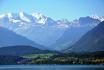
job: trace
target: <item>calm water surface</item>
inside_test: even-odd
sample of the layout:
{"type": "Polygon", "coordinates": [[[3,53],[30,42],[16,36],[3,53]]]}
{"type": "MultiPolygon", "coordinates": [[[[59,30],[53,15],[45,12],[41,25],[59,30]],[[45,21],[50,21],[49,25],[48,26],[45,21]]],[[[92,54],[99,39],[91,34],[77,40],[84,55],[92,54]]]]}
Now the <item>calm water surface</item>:
{"type": "Polygon", "coordinates": [[[104,65],[0,65],[0,70],[104,70],[104,65]]]}

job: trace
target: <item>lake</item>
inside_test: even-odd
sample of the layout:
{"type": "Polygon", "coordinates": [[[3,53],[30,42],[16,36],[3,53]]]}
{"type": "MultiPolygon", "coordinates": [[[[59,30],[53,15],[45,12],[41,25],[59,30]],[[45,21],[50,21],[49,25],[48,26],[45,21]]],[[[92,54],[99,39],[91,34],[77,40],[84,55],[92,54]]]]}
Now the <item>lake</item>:
{"type": "Polygon", "coordinates": [[[0,65],[0,70],[104,70],[104,65],[0,65]]]}

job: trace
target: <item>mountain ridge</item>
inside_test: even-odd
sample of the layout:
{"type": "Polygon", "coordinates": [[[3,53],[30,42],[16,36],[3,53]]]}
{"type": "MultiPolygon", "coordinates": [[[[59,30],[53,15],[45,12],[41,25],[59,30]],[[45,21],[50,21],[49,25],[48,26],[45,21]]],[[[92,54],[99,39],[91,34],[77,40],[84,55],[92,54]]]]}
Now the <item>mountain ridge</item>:
{"type": "Polygon", "coordinates": [[[19,12],[21,13],[9,13],[9,19],[7,14],[5,17],[5,14],[0,16],[0,24],[1,26],[13,31],[14,32],[31,40],[41,45],[45,46],[50,49],[54,49],[59,50],[61,48],[61,49],[64,48],[59,46],[60,42],[59,41],[63,40],[64,35],[65,36],[69,37],[65,39],[69,39],[71,40],[64,40],[64,43],[63,41],[60,43],[64,44],[68,43],[68,41],[70,41],[69,45],[73,44],[75,42],[85,33],[96,26],[101,22],[102,19],[103,21],[103,17],[101,18],[91,17],[89,16],[85,17],[81,17],[78,19],[72,21],[66,20],[68,19],[60,20],[54,20],[50,17],[48,17],[40,13],[36,13],[28,14],[24,12],[19,12]],[[70,35],[75,34],[77,34],[77,30],[79,30],[77,38],[71,39],[70,39],[70,35]],[[55,47],[53,47],[51,46],[55,45],[55,47]],[[58,49],[57,47],[58,45],[58,49]],[[83,22],[85,23],[82,23],[83,22]],[[68,32],[70,33],[67,33],[68,32]]]}
{"type": "MultiPolygon", "coordinates": [[[[104,51],[104,21],[102,21],[102,22],[97,25],[99,26],[97,26],[91,30],[86,33],[86,34],[82,36],[80,40],[78,41],[73,45],[69,48],[69,52],[91,52],[100,51],[104,51]]],[[[68,50],[67,51],[68,53],[68,50]]]]}

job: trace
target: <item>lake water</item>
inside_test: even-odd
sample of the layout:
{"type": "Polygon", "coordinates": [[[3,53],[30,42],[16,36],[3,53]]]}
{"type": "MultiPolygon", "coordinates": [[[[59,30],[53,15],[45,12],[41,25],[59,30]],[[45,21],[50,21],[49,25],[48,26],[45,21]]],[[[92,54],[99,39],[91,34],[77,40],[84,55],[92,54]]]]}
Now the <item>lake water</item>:
{"type": "Polygon", "coordinates": [[[104,70],[104,65],[0,65],[0,70],[104,70]]]}

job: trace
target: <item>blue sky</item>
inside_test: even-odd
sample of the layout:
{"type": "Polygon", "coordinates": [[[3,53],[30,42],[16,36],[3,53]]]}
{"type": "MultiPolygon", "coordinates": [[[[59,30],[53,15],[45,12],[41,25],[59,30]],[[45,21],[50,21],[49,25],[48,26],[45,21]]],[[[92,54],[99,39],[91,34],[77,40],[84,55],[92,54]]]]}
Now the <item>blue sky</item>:
{"type": "Polygon", "coordinates": [[[47,16],[51,17],[56,20],[58,19],[62,19],[64,18],[70,20],[72,20],[79,17],[84,16],[89,16],[95,14],[99,15],[100,16],[104,16],[104,8],[103,3],[104,5],[104,0],[0,0],[0,14],[10,12],[15,12],[13,13],[17,12],[16,13],[20,11],[25,11],[27,13],[38,12],[42,13],[47,16]]]}

